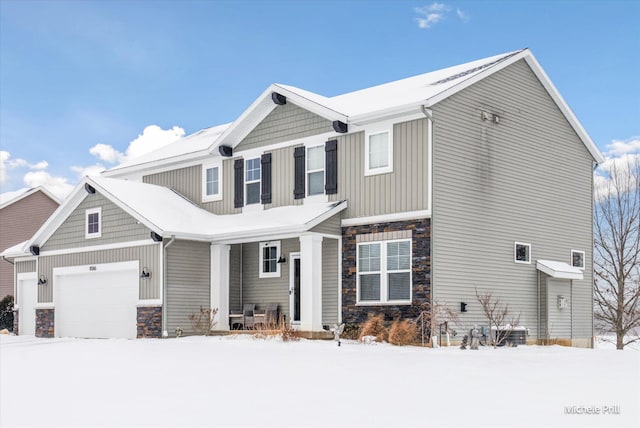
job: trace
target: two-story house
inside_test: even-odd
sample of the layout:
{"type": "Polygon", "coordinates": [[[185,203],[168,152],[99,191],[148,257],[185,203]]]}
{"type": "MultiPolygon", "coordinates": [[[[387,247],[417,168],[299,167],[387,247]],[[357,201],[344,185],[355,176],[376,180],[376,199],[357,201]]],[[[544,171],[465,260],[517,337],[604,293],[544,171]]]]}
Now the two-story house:
{"type": "Polygon", "coordinates": [[[232,123],[202,130],[173,144],[109,170],[97,178],[86,178],[26,246],[14,254],[18,279],[28,273],[38,278],[35,328],[39,336],[130,337],[173,335],[177,327],[189,332],[188,317],[202,306],[218,308],[216,330],[229,330],[231,313],[239,312],[247,302],[261,308],[272,302],[293,327],[313,335],[336,323],[359,324],[371,313],[383,313],[387,319],[414,318],[432,301],[452,306],[466,325],[486,324],[474,293],[492,291],[520,314],[520,323],[529,329],[531,340],[557,338],[578,346],[592,345],[592,170],[603,157],[528,49],[524,49],[329,98],[286,85],[272,84],[232,123]]]}

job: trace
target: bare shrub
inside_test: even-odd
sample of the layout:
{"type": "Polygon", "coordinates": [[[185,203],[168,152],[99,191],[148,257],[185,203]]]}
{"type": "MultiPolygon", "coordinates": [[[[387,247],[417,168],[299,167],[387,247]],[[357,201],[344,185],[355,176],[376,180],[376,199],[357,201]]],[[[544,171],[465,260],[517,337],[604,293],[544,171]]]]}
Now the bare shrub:
{"type": "Polygon", "coordinates": [[[343,333],[342,332],[341,337],[342,339],[351,340],[357,340],[360,338],[361,332],[361,327],[357,325],[347,324],[349,325],[345,325],[343,333]]]}
{"type": "Polygon", "coordinates": [[[363,340],[364,337],[368,336],[372,336],[376,337],[376,341],[379,342],[388,341],[388,331],[384,325],[384,316],[380,314],[381,315],[375,315],[369,314],[368,320],[364,323],[361,329],[359,340],[363,340]]]}
{"type": "Polygon", "coordinates": [[[414,322],[407,320],[399,321],[401,320],[395,320],[392,324],[389,330],[389,338],[388,336],[389,343],[400,346],[404,346],[409,345],[415,343],[418,332],[417,326],[414,322]]]}
{"type": "Polygon", "coordinates": [[[214,320],[218,312],[218,308],[205,308],[201,305],[200,307],[199,313],[193,313],[189,315],[189,319],[191,323],[192,328],[194,332],[205,335],[211,335],[213,328],[218,322],[214,320]]]}
{"type": "Polygon", "coordinates": [[[509,332],[519,325],[519,315],[513,316],[510,312],[508,304],[502,302],[501,297],[494,296],[492,292],[488,291],[483,293],[478,292],[477,288],[475,289],[476,297],[481,306],[485,316],[488,320],[490,331],[490,338],[491,344],[494,348],[500,345],[509,338],[509,332]],[[499,334],[499,331],[507,332],[499,334]]]}

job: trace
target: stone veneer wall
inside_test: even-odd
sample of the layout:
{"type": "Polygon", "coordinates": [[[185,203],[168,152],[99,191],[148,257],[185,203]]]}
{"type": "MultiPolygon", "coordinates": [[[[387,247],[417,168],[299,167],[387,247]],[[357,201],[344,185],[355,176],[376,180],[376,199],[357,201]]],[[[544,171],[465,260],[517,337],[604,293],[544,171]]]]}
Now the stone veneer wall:
{"type": "Polygon", "coordinates": [[[162,338],[162,306],[152,306],[150,307],[137,307],[137,338],[162,338]]]}
{"type": "Polygon", "coordinates": [[[386,321],[416,318],[430,301],[431,283],[431,257],[430,250],[431,246],[430,219],[415,220],[354,226],[342,228],[343,256],[342,265],[343,273],[342,296],[342,318],[344,323],[348,325],[358,325],[367,320],[369,314],[383,314],[386,321]],[[411,231],[412,243],[412,303],[408,305],[390,305],[356,306],[357,293],[356,240],[358,235],[377,233],[388,233],[389,239],[393,239],[393,232],[401,232],[403,231],[411,231]]]}
{"type": "Polygon", "coordinates": [[[49,338],[54,337],[54,309],[36,309],[36,327],[35,336],[40,337],[49,338]]]}

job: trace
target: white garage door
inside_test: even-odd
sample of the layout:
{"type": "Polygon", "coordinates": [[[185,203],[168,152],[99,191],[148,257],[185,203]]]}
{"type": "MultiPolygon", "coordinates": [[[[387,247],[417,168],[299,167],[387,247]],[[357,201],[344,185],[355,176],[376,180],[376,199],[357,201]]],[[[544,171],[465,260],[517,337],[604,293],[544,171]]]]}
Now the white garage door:
{"type": "Polygon", "coordinates": [[[130,262],[54,269],[55,287],[55,335],[61,337],[106,338],[136,338],[138,287],[139,278],[137,262],[130,262]]]}

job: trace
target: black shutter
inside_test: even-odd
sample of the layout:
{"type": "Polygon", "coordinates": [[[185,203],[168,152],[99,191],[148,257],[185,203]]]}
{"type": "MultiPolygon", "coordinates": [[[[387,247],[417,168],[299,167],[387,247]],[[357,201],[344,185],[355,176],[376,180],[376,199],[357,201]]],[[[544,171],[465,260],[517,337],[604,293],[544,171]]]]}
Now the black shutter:
{"type": "Polygon", "coordinates": [[[325,147],[325,152],[326,156],[325,161],[325,188],[326,194],[335,194],[338,192],[337,179],[338,175],[337,168],[338,168],[337,161],[337,140],[331,140],[326,142],[325,147]]]}
{"type": "Polygon", "coordinates": [[[305,197],[305,147],[296,147],[294,151],[294,199],[301,199],[305,197]]]}
{"type": "Polygon", "coordinates": [[[234,207],[239,208],[243,207],[244,203],[244,159],[236,159],[234,165],[234,207]]]}
{"type": "Polygon", "coordinates": [[[271,153],[266,153],[261,156],[261,204],[270,204],[272,201],[271,191],[272,187],[272,182],[271,153]]]}

